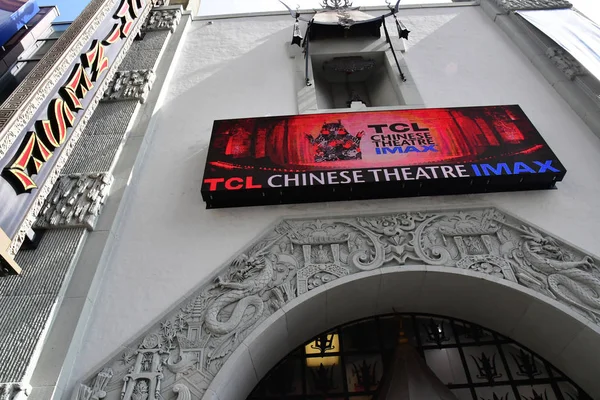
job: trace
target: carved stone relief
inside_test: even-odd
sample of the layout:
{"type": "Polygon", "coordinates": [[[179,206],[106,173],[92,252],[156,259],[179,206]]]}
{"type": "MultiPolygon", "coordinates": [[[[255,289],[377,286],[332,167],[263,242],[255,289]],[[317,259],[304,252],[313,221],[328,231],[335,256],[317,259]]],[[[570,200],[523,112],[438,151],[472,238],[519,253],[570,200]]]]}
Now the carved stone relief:
{"type": "Polygon", "coordinates": [[[27,398],[30,393],[30,387],[26,387],[21,384],[13,383],[6,383],[4,384],[0,384],[0,400],[23,400],[27,398]]]}
{"type": "Polygon", "coordinates": [[[117,71],[111,80],[108,88],[104,93],[102,101],[128,101],[135,100],[139,101],[143,104],[148,96],[155,78],[155,73],[151,70],[134,70],[130,71],[117,71]]]}
{"type": "Polygon", "coordinates": [[[575,59],[567,52],[561,48],[553,47],[549,47],[546,52],[547,57],[571,80],[575,79],[575,77],[580,75],[584,75],[586,72],[585,68],[575,59]]]}
{"type": "MultiPolygon", "coordinates": [[[[513,282],[536,291],[569,307],[595,324],[600,324],[600,273],[598,261],[573,249],[554,238],[494,208],[458,211],[394,213],[385,215],[350,217],[327,217],[319,220],[291,219],[282,221],[254,243],[232,262],[219,269],[212,282],[201,287],[161,323],[133,342],[121,357],[115,358],[106,366],[115,372],[106,389],[107,393],[120,393],[127,400],[137,391],[153,399],[159,389],[165,399],[176,391],[181,399],[187,399],[188,391],[200,397],[231,353],[260,323],[295,297],[347,275],[389,266],[420,264],[468,270],[513,282]]],[[[92,379],[81,386],[91,388],[95,384],[92,379]]]]}
{"type": "Polygon", "coordinates": [[[51,228],[84,227],[92,231],[101,210],[109,194],[113,178],[110,173],[94,173],[92,174],[74,174],[61,176],[48,196],[39,216],[34,228],[51,228]]]}
{"type": "Polygon", "coordinates": [[[505,12],[515,11],[520,10],[537,10],[554,9],[571,8],[572,4],[565,0],[494,0],[497,5],[505,12]]]}
{"type": "Polygon", "coordinates": [[[169,30],[173,33],[180,21],[182,15],[180,6],[176,8],[160,9],[153,9],[150,13],[148,18],[142,27],[142,31],[148,32],[150,31],[165,30],[169,30]]]}
{"type": "Polygon", "coordinates": [[[89,400],[102,399],[106,397],[106,393],[104,389],[113,376],[113,371],[109,368],[105,368],[95,377],[91,386],[81,385],[77,388],[74,397],[78,399],[85,400],[89,400]]]}

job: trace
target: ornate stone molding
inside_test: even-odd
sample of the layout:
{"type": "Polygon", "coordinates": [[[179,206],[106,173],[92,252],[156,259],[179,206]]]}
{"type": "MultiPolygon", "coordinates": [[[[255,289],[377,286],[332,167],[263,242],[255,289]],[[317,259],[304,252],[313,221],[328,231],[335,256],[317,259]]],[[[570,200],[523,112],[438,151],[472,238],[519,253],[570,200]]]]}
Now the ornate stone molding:
{"type": "Polygon", "coordinates": [[[557,66],[570,80],[574,80],[576,76],[583,75],[586,73],[585,68],[574,58],[567,52],[561,48],[553,47],[549,47],[546,52],[546,56],[551,60],[553,64],[557,66]]]}
{"type": "MultiPolygon", "coordinates": [[[[600,300],[594,293],[600,293],[600,270],[598,261],[562,243],[557,239],[493,208],[456,211],[395,213],[384,215],[283,220],[249,246],[241,255],[218,270],[213,280],[201,287],[163,320],[130,344],[122,355],[114,358],[107,366],[115,372],[105,389],[113,398],[134,399],[131,395],[139,385],[139,391],[160,387],[165,399],[182,388],[177,384],[184,384],[196,396],[201,396],[229,356],[259,324],[296,297],[344,276],[389,266],[416,264],[466,270],[479,274],[485,274],[523,286],[559,302],[588,319],[591,324],[600,325],[600,300]]],[[[93,387],[92,379],[81,387],[93,387]]]]}
{"type": "Polygon", "coordinates": [[[30,393],[30,386],[24,386],[18,383],[5,383],[0,385],[0,400],[23,400],[27,398],[30,393]]]}
{"type": "Polygon", "coordinates": [[[189,389],[185,384],[179,383],[180,384],[176,384],[173,388],[173,392],[178,393],[178,396],[176,400],[191,400],[191,393],[189,389]]]}
{"type": "Polygon", "coordinates": [[[98,374],[95,378],[91,386],[80,385],[77,389],[73,396],[74,400],[89,400],[102,399],[106,397],[105,389],[108,383],[113,376],[113,372],[111,368],[106,368],[101,371],[98,374]]]}
{"type": "MultiPolygon", "coordinates": [[[[56,163],[54,168],[44,183],[39,189],[39,194],[30,209],[22,224],[19,233],[14,237],[8,252],[14,256],[20,247],[25,237],[27,230],[33,226],[42,207],[48,195],[52,189],[60,174],[60,172],[67,161],[79,138],[100,101],[110,82],[110,78],[115,74],[126,55],[128,50],[141,28],[141,24],[137,24],[132,31],[123,44],[121,51],[114,61],[107,72],[106,77],[100,85],[98,90],[86,109],[84,110],[79,122],[72,132],[69,140],[63,145],[64,147],[56,163]]],[[[143,21],[150,11],[150,7],[146,7],[139,18],[143,21]]]]}
{"type": "Polygon", "coordinates": [[[37,64],[18,87],[0,107],[0,158],[6,153],[19,134],[31,120],[44,100],[51,92],[60,79],[68,69],[73,60],[77,57],[105,18],[115,5],[115,0],[92,0],[80,15],[52,47],[52,51],[47,53],[37,64]]]}
{"type": "Polygon", "coordinates": [[[132,100],[139,101],[143,104],[148,96],[155,78],[155,74],[153,70],[146,70],[117,71],[111,80],[108,88],[104,94],[102,101],[130,101],[132,100]]]}
{"type": "Polygon", "coordinates": [[[101,210],[109,194],[111,185],[114,179],[110,173],[94,173],[92,174],[74,174],[61,176],[54,186],[45,203],[34,227],[39,228],[60,228],[83,227],[93,230],[101,210]]]}
{"type": "Polygon", "coordinates": [[[153,3],[154,7],[159,7],[168,6],[170,2],[170,0],[153,0],[153,3]]]}
{"type": "Polygon", "coordinates": [[[149,16],[142,27],[142,31],[147,32],[153,31],[168,30],[174,32],[181,19],[182,14],[180,5],[176,7],[164,8],[157,9],[157,7],[151,11],[149,16]]]}
{"type": "Polygon", "coordinates": [[[493,0],[503,11],[507,13],[512,11],[523,10],[541,10],[554,9],[571,8],[572,4],[565,0],[493,0]]]}

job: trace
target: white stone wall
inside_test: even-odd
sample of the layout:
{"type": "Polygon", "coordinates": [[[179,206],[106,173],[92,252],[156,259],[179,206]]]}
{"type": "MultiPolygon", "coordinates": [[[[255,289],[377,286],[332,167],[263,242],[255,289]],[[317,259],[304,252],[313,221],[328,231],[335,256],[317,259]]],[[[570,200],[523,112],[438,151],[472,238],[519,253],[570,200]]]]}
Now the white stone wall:
{"type": "Polygon", "coordinates": [[[405,210],[494,204],[593,254],[600,254],[600,244],[596,232],[600,211],[596,205],[600,196],[600,186],[594,183],[600,167],[600,142],[515,46],[477,6],[402,10],[400,16],[412,33],[404,58],[427,107],[520,104],[569,172],[557,190],[544,191],[277,206],[213,210],[206,210],[200,194],[201,183],[213,119],[293,114],[297,112],[296,96],[297,84],[303,80],[285,49],[291,37],[293,19],[288,16],[280,16],[192,22],[162,108],[156,116],[149,149],[137,166],[136,178],[130,182],[126,208],[121,219],[111,258],[76,366],[72,382],[91,372],[97,365],[189,291],[279,217],[372,212],[379,210],[405,210]]]}

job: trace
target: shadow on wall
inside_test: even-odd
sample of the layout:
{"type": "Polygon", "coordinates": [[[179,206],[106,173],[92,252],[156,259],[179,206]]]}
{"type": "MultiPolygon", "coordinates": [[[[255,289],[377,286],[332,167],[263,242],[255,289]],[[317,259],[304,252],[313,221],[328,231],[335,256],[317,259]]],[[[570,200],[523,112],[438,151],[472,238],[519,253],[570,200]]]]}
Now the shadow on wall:
{"type": "MultiPolygon", "coordinates": [[[[167,101],[182,104],[191,100],[203,102],[206,110],[221,111],[222,115],[214,115],[212,119],[252,116],[265,111],[273,112],[273,99],[267,95],[276,96],[288,106],[293,106],[295,111],[295,64],[285,51],[291,39],[293,20],[289,19],[270,21],[264,18],[256,18],[250,23],[245,19],[228,21],[219,19],[209,25],[206,21],[194,22],[187,35],[182,56],[186,61],[186,65],[178,68],[173,78],[167,101]],[[240,115],[231,115],[231,110],[249,110],[240,115]],[[277,82],[277,87],[273,88],[266,83],[277,82]],[[281,95],[289,93],[289,99],[283,99],[281,95]],[[280,87],[281,83],[287,83],[290,87],[280,87]],[[268,98],[262,105],[261,98],[268,98]]],[[[288,108],[282,112],[289,112],[288,108]]]]}
{"type": "Polygon", "coordinates": [[[441,9],[434,15],[427,9],[419,10],[403,18],[410,29],[414,29],[407,44],[405,59],[428,107],[468,106],[472,105],[529,103],[543,107],[538,91],[532,89],[530,93],[518,89],[518,98],[512,88],[525,88],[533,84],[546,86],[554,96],[559,97],[539,72],[515,45],[485,13],[481,7],[468,7],[457,9],[441,9]],[[441,84],[450,90],[439,90],[441,84]],[[530,73],[523,73],[524,65],[530,73]],[[530,102],[527,97],[533,97],[530,102]]]}

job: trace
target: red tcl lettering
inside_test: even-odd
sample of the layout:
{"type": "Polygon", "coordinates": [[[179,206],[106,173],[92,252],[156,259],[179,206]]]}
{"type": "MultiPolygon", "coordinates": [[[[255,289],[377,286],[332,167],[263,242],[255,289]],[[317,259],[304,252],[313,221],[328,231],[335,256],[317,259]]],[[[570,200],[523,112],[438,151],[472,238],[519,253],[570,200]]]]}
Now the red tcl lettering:
{"type": "Polygon", "coordinates": [[[227,190],[254,189],[262,188],[262,185],[253,183],[253,176],[249,176],[244,178],[240,177],[233,177],[228,179],[220,178],[210,178],[204,179],[204,184],[209,184],[209,191],[215,191],[223,187],[227,190]]]}
{"type": "Polygon", "coordinates": [[[242,189],[243,187],[243,182],[244,182],[242,178],[237,178],[233,177],[235,178],[231,178],[226,181],[225,182],[225,188],[228,190],[235,190],[242,189]]]}

